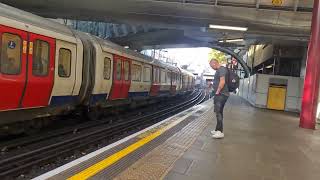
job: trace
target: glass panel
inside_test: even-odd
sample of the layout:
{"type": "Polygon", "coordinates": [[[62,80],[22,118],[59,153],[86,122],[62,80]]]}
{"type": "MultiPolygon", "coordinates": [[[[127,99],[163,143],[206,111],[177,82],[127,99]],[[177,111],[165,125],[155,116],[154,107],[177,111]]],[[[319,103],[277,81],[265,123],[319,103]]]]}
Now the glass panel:
{"type": "Polygon", "coordinates": [[[21,49],[22,41],[20,37],[20,36],[8,33],[3,33],[2,36],[2,41],[1,48],[2,46],[1,53],[1,59],[0,63],[1,73],[8,74],[12,75],[19,74],[21,69],[21,49]]]}
{"type": "Polygon", "coordinates": [[[162,70],[161,71],[161,82],[164,83],[166,82],[166,72],[162,70]]]}
{"type": "Polygon", "coordinates": [[[124,61],[124,73],[125,81],[128,81],[129,79],[129,62],[128,61],[124,61]]]}
{"type": "Polygon", "coordinates": [[[160,71],[159,73],[159,68],[155,68],[154,72],[155,70],[154,75],[155,79],[154,80],[155,83],[159,83],[160,76],[159,75],[160,71]]]}
{"type": "Polygon", "coordinates": [[[68,49],[61,48],[59,51],[58,69],[58,75],[61,77],[70,77],[71,73],[71,51],[68,49]]]}
{"type": "Polygon", "coordinates": [[[170,83],[171,81],[171,73],[169,72],[167,72],[167,82],[170,83]]]}
{"type": "Polygon", "coordinates": [[[155,67],[153,70],[153,81],[156,82],[157,82],[157,69],[155,67]]]}
{"type": "Polygon", "coordinates": [[[40,40],[36,40],[34,44],[33,61],[32,67],[32,71],[33,75],[40,76],[44,76],[48,75],[49,61],[49,43],[45,41],[40,40]]]}
{"type": "Polygon", "coordinates": [[[103,73],[104,79],[110,79],[111,67],[111,59],[106,57],[104,59],[104,69],[103,73]]]}
{"type": "Polygon", "coordinates": [[[144,81],[146,82],[150,82],[151,78],[151,71],[149,67],[144,67],[144,81]]]}
{"type": "Polygon", "coordinates": [[[135,81],[141,81],[141,75],[142,69],[140,65],[136,65],[134,64],[132,68],[132,80],[135,81]]]}
{"type": "Polygon", "coordinates": [[[117,80],[121,80],[121,61],[119,58],[117,61],[116,74],[116,78],[117,80]]]}

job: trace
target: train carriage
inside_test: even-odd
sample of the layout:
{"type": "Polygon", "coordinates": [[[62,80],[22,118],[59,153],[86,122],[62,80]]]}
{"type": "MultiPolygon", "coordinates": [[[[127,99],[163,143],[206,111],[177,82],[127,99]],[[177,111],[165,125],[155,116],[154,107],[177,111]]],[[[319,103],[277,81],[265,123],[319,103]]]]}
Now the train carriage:
{"type": "Polygon", "coordinates": [[[192,90],[192,75],[181,69],[163,63],[159,61],[122,47],[109,41],[85,33],[72,30],[63,25],[11,7],[0,3],[0,113],[0,124],[10,124],[18,121],[31,120],[69,113],[71,111],[78,111],[92,115],[99,114],[99,108],[138,102],[138,100],[148,101],[160,97],[167,97],[192,90]]]}
{"type": "Polygon", "coordinates": [[[74,35],[70,29],[62,25],[14,8],[2,4],[0,7],[0,37],[1,42],[0,51],[1,58],[0,65],[0,112],[3,112],[0,123],[5,123],[24,119],[48,116],[59,113],[64,110],[73,108],[78,101],[78,96],[82,79],[82,55],[83,47],[81,41],[74,35]],[[51,108],[55,106],[62,106],[59,108],[51,108]]]}

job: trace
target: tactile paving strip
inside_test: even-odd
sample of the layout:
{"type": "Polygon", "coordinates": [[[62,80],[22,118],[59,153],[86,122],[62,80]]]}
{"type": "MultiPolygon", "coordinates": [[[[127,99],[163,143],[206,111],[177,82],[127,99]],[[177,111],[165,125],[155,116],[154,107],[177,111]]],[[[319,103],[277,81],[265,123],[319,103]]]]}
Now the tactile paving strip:
{"type": "MultiPolygon", "coordinates": [[[[153,149],[158,146],[184,127],[189,123],[200,116],[208,106],[204,105],[200,105],[202,106],[192,108],[188,110],[189,113],[185,112],[181,113],[185,116],[183,121],[174,126],[170,129],[166,131],[158,137],[125,157],[121,159],[116,163],[110,166],[101,172],[90,178],[95,179],[111,179],[117,175],[144,156],[153,149]],[[192,115],[189,115],[191,111],[192,115]]],[[[126,147],[136,142],[155,131],[176,121],[182,117],[175,116],[166,122],[152,129],[151,129],[144,133],[139,135],[134,138],[107,151],[97,155],[93,158],[83,162],[77,165],[65,170],[60,173],[53,176],[48,179],[65,179],[74,175],[104,159],[108,157],[126,147]]]]}
{"type": "MultiPolygon", "coordinates": [[[[212,106],[210,106],[210,109],[203,114],[203,115],[199,117],[189,116],[194,118],[194,120],[180,130],[162,144],[155,148],[124,171],[113,179],[119,180],[123,180],[127,179],[134,180],[141,180],[145,179],[148,180],[157,179],[161,179],[164,177],[174,164],[193,143],[209,123],[209,119],[213,117],[213,113],[212,106]]],[[[105,179],[106,174],[99,174],[93,177],[95,179],[105,179]]],[[[202,110],[197,111],[200,113],[205,112],[202,110]]]]}

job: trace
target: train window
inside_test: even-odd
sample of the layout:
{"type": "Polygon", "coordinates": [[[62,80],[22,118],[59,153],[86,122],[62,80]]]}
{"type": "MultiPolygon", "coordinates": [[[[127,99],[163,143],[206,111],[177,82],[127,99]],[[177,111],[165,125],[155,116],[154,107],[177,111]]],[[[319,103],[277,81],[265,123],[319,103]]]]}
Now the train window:
{"type": "Polygon", "coordinates": [[[107,57],[105,57],[104,60],[104,69],[103,73],[104,79],[108,79],[108,80],[110,79],[111,67],[111,59],[107,57]]]}
{"type": "Polygon", "coordinates": [[[166,72],[163,70],[161,70],[161,83],[166,83],[166,72]]]}
{"type": "Polygon", "coordinates": [[[32,71],[33,75],[38,76],[44,76],[48,75],[49,61],[49,48],[50,50],[49,44],[48,42],[40,40],[36,40],[34,44],[33,51],[33,56],[32,71]]]}
{"type": "Polygon", "coordinates": [[[126,81],[129,80],[130,72],[130,66],[128,61],[125,61],[124,64],[124,77],[126,81]]]}
{"type": "Polygon", "coordinates": [[[58,70],[58,73],[59,77],[70,77],[71,73],[71,51],[69,49],[61,48],[59,50],[58,70]]]}
{"type": "Polygon", "coordinates": [[[171,72],[167,72],[167,82],[170,83],[171,83],[171,72]]]}
{"type": "Polygon", "coordinates": [[[176,74],[172,72],[171,74],[172,76],[171,75],[172,83],[175,84],[176,82],[176,74]]]}
{"type": "Polygon", "coordinates": [[[154,68],[153,75],[153,81],[156,83],[158,83],[159,73],[158,72],[158,68],[154,68]]]}
{"type": "Polygon", "coordinates": [[[154,69],[153,67],[153,82],[156,82],[156,72],[157,72],[155,67],[154,69]]]}
{"type": "Polygon", "coordinates": [[[151,78],[151,69],[148,67],[144,67],[144,71],[143,74],[144,78],[144,82],[150,82],[151,78]]]}
{"type": "Polygon", "coordinates": [[[21,70],[21,60],[22,40],[20,36],[8,33],[3,33],[2,35],[1,52],[1,56],[0,65],[1,73],[5,74],[14,75],[19,74],[21,70]]]}
{"type": "Polygon", "coordinates": [[[116,78],[117,80],[121,80],[121,61],[122,60],[118,59],[116,65],[117,66],[116,69],[116,78]]]}
{"type": "Polygon", "coordinates": [[[141,81],[142,67],[139,65],[134,64],[132,68],[132,80],[135,81],[141,81]]]}
{"type": "Polygon", "coordinates": [[[154,81],[155,83],[159,83],[160,81],[160,69],[159,68],[155,68],[154,71],[154,81]]]}

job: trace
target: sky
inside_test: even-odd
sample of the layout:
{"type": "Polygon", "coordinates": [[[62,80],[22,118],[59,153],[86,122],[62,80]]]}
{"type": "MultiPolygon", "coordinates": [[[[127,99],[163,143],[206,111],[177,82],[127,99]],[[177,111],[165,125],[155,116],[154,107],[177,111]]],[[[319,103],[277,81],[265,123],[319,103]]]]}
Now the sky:
{"type": "Polygon", "coordinates": [[[190,65],[188,69],[192,69],[196,71],[194,72],[203,72],[204,69],[210,69],[208,63],[209,53],[211,50],[210,48],[206,48],[202,47],[204,48],[185,48],[169,49],[165,49],[166,53],[169,57],[173,57],[177,62],[179,66],[184,65],[190,65]]]}

